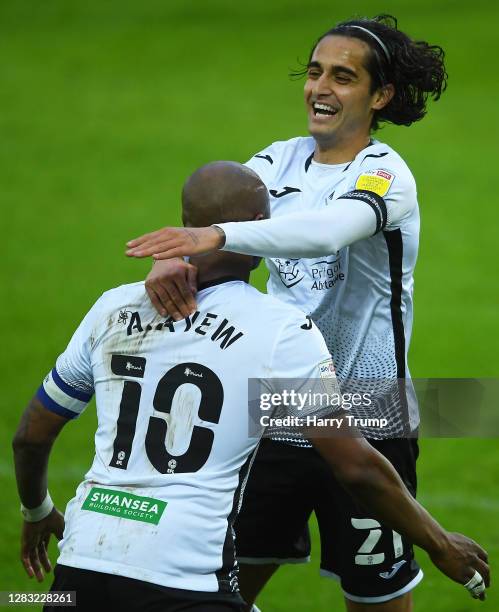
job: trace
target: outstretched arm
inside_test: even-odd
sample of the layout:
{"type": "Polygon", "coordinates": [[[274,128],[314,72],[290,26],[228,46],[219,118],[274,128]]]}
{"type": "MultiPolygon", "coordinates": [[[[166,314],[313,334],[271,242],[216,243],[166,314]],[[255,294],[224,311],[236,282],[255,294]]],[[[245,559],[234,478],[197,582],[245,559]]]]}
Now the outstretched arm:
{"type": "Polygon", "coordinates": [[[53,413],[45,408],[37,398],[33,398],[24,412],[13,440],[14,461],[18,489],[25,519],[23,525],[21,543],[21,561],[29,577],[35,576],[39,582],[43,580],[43,569],[47,572],[51,571],[51,565],[47,552],[48,545],[51,533],[61,540],[64,528],[64,518],[51,501],[47,487],[47,475],[48,461],[53,443],[68,419],[53,413]]]}
{"type": "Polygon", "coordinates": [[[322,256],[334,253],[346,246],[374,234],[378,229],[373,211],[363,202],[356,200],[338,200],[329,207],[319,211],[307,211],[260,221],[261,227],[252,222],[244,223],[226,223],[219,226],[225,234],[224,250],[267,257],[279,257],[306,258],[322,256]]]}
{"type": "Polygon", "coordinates": [[[353,199],[336,200],[333,206],[320,211],[309,211],[258,221],[224,223],[207,228],[165,228],[140,237],[128,243],[127,255],[137,257],[153,256],[156,260],[205,253],[221,248],[228,251],[264,257],[314,257],[334,253],[345,246],[372,235],[381,227],[374,212],[365,202],[353,199]]]}

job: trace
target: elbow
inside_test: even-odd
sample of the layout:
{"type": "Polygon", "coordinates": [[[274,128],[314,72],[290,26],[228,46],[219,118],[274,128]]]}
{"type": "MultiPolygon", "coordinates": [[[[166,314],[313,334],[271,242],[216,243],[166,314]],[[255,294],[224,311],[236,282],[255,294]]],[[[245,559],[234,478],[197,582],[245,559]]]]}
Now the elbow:
{"type": "Polygon", "coordinates": [[[14,453],[15,454],[25,448],[27,444],[26,440],[22,433],[21,434],[18,430],[14,436],[12,440],[12,449],[14,453]]]}
{"type": "Polygon", "coordinates": [[[12,440],[12,449],[14,457],[19,456],[23,454],[34,446],[31,441],[22,433],[16,432],[12,440]]]}
{"type": "Polygon", "coordinates": [[[336,476],[343,486],[354,492],[366,492],[369,490],[378,490],[380,484],[387,480],[383,469],[384,463],[384,458],[380,455],[366,442],[363,446],[362,452],[359,450],[354,457],[351,456],[349,461],[345,462],[340,466],[336,466],[336,476]]]}
{"type": "Polygon", "coordinates": [[[44,439],[35,439],[29,436],[21,430],[18,430],[12,440],[12,448],[14,456],[26,453],[36,453],[45,452],[47,448],[51,448],[51,441],[44,439]]]}

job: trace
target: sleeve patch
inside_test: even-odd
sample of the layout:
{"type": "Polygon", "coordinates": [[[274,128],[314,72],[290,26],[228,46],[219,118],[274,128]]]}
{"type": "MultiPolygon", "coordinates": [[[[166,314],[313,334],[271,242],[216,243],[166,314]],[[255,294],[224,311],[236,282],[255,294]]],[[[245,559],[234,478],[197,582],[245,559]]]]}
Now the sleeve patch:
{"type": "Polygon", "coordinates": [[[366,171],[359,176],[355,184],[355,189],[371,191],[382,197],[387,194],[393,182],[395,175],[385,170],[377,169],[378,170],[366,171]]]}
{"type": "Polygon", "coordinates": [[[318,364],[318,369],[319,377],[321,381],[324,392],[326,392],[332,398],[336,395],[342,396],[340,390],[336,375],[335,370],[334,364],[331,358],[323,361],[318,364]]]}
{"type": "Polygon", "coordinates": [[[323,361],[319,363],[318,367],[319,371],[319,376],[326,379],[329,378],[335,378],[336,376],[335,370],[333,362],[331,358],[323,361]]]}

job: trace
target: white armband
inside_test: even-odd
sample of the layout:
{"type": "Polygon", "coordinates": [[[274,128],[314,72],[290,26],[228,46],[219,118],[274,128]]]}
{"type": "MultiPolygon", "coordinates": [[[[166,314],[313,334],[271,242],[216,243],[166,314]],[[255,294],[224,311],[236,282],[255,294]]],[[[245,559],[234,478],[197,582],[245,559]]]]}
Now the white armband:
{"type": "Polygon", "coordinates": [[[42,520],[48,516],[52,511],[54,507],[54,504],[52,500],[48,491],[43,501],[38,507],[30,509],[25,507],[21,502],[21,512],[23,515],[25,521],[30,522],[37,522],[42,520]]]}

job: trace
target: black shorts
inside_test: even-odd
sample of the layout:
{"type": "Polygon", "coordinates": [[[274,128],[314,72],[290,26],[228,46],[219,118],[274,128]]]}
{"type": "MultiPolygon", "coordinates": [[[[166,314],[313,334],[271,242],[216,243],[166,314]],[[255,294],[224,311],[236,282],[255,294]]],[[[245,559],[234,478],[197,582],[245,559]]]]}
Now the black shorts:
{"type": "MultiPolygon", "coordinates": [[[[414,557],[412,546],[405,538],[371,518],[366,513],[336,480],[327,464],[314,449],[297,447],[263,438],[254,462],[244,494],[243,504],[235,525],[237,555],[240,563],[256,564],[273,563],[302,563],[309,560],[310,540],[307,523],[312,511],[316,514],[319,527],[321,544],[321,574],[339,580],[346,597],[356,602],[375,603],[387,601],[408,592],[419,583],[423,575],[414,557]]],[[[392,439],[371,442],[394,466],[412,495],[416,495],[416,461],[418,454],[417,439],[392,439]]]]}
{"type": "MultiPolygon", "coordinates": [[[[55,577],[50,591],[76,591],[76,607],[68,608],[72,610],[94,612],[101,610],[120,610],[143,612],[244,612],[244,602],[238,593],[201,592],[170,588],[130,578],[66,566],[57,564],[54,570],[55,577]]],[[[60,607],[47,605],[42,609],[46,612],[60,612],[60,607]]]]}

